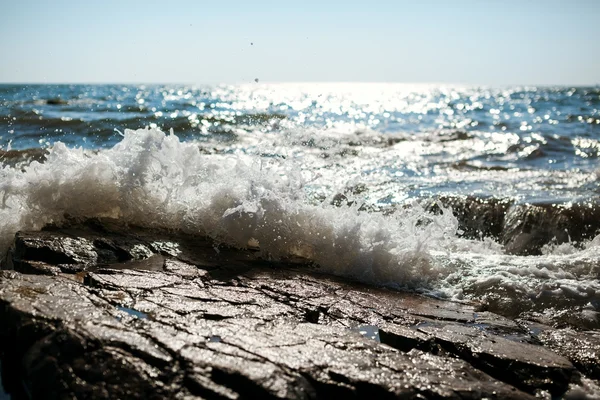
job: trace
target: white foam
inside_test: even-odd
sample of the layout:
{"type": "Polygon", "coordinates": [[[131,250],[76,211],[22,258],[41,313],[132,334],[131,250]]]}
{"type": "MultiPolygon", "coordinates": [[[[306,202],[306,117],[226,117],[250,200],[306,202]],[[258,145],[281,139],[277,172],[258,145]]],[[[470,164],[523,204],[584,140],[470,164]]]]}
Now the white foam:
{"type": "Polygon", "coordinates": [[[431,218],[432,223],[424,227],[416,227],[424,212],[417,207],[390,217],[359,212],[355,207],[339,208],[327,205],[311,205],[305,202],[304,180],[293,161],[265,160],[244,155],[226,156],[201,154],[196,144],[180,142],[177,137],[154,130],[127,131],[122,142],[111,149],[94,152],[68,148],[60,143],[53,146],[45,164],[34,162],[23,171],[6,166],[1,172],[3,200],[0,246],[5,251],[17,230],[38,229],[50,222],[61,222],[67,214],[76,217],[112,216],[134,224],[180,230],[186,232],[210,236],[221,242],[243,248],[252,240],[257,241],[264,255],[276,259],[293,255],[300,255],[312,260],[332,272],[354,275],[366,280],[389,281],[409,285],[435,277],[440,271],[430,264],[428,248],[441,245],[455,235],[457,221],[449,214],[431,218]]]}
{"type": "Polygon", "coordinates": [[[564,248],[554,254],[537,257],[519,257],[503,255],[501,247],[492,241],[471,241],[457,237],[458,222],[449,210],[440,215],[427,214],[417,203],[388,216],[358,210],[358,203],[347,207],[335,207],[326,202],[312,204],[307,188],[310,178],[294,158],[266,158],[237,152],[227,155],[204,155],[193,142],[182,143],[176,136],[153,130],[126,130],[122,141],[113,148],[94,152],[68,148],[59,142],[51,148],[46,163],[33,162],[23,170],[7,166],[0,170],[2,201],[0,211],[0,250],[5,252],[18,230],[39,229],[49,222],[60,223],[67,214],[76,217],[116,217],[133,224],[178,230],[186,233],[209,236],[220,242],[241,248],[258,244],[264,257],[278,259],[294,256],[302,256],[318,264],[326,271],[367,281],[435,291],[449,296],[460,297],[466,293],[476,297],[492,285],[514,288],[534,297],[548,290],[560,289],[563,296],[598,296],[600,287],[585,280],[598,274],[596,245],[578,253],[564,248]]]}

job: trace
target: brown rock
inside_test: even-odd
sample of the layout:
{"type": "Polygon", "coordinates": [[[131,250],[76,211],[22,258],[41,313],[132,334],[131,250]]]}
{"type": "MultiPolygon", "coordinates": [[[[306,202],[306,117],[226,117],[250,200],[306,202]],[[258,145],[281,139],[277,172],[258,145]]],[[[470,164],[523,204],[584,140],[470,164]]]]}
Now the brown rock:
{"type": "Polygon", "coordinates": [[[557,396],[595,390],[593,361],[549,336],[542,341],[550,346],[545,349],[535,335],[509,319],[487,312],[477,312],[475,305],[450,302],[368,286],[317,273],[318,269],[297,262],[272,264],[259,259],[257,253],[220,247],[218,253],[209,240],[121,227],[108,221],[89,221],[83,224],[40,232],[20,232],[4,266],[20,271],[0,271],[0,346],[5,388],[13,397],[54,398],[313,398],[339,396],[350,397],[495,398],[526,398],[533,394],[557,396]],[[583,379],[575,367],[589,376],[583,379]],[[551,348],[573,361],[574,365],[551,348]]]}

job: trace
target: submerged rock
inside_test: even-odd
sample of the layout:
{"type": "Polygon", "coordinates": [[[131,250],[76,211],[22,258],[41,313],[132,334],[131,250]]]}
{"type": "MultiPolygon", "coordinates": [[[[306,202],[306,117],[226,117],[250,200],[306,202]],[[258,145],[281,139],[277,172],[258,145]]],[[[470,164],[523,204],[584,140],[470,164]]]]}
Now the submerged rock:
{"type": "Polygon", "coordinates": [[[4,388],[15,398],[328,398],[339,395],[345,398],[527,398],[596,393],[598,372],[588,354],[564,343],[582,341],[596,346],[595,336],[550,329],[541,338],[512,320],[487,312],[477,312],[473,305],[445,301],[373,287],[322,274],[302,262],[270,263],[261,260],[256,252],[214,247],[209,240],[121,227],[106,221],[89,221],[84,224],[38,232],[20,232],[2,267],[10,270],[0,271],[0,345],[4,388]]]}
{"type": "Polygon", "coordinates": [[[536,204],[522,204],[511,207],[505,217],[501,239],[505,246],[506,251],[513,254],[526,255],[541,254],[541,247],[550,243],[560,244],[571,242],[576,243],[594,238],[600,232],[600,207],[596,204],[587,203],[563,204],[549,204],[540,203],[536,204]]]}
{"type": "Polygon", "coordinates": [[[452,209],[453,213],[459,222],[459,226],[465,237],[477,239],[477,238],[490,237],[497,238],[502,234],[504,221],[506,212],[512,204],[512,201],[507,199],[485,198],[481,198],[473,196],[467,196],[463,197],[443,197],[425,207],[432,212],[439,212],[439,204],[452,209]]]}
{"type": "Polygon", "coordinates": [[[473,196],[457,196],[455,197],[441,197],[435,201],[425,204],[426,209],[432,212],[440,212],[439,205],[450,208],[459,223],[459,228],[465,238],[475,239],[489,237],[494,239],[503,245],[507,253],[518,255],[540,255],[543,247],[547,245],[569,243],[577,245],[590,240],[600,233],[600,204],[590,202],[557,204],[551,203],[521,203],[515,204],[513,200],[497,198],[481,198],[473,196]]]}
{"type": "Polygon", "coordinates": [[[52,98],[46,100],[46,104],[51,105],[67,105],[68,103],[68,101],[60,98],[52,98]]]}
{"type": "Polygon", "coordinates": [[[35,149],[15,150],[6,150],[0,149],[0,165],[7,165],[12,167],[25,165],[31,163],[32,161],[45,162],[48,151],[44,149],[33,148],[35,149]]]}

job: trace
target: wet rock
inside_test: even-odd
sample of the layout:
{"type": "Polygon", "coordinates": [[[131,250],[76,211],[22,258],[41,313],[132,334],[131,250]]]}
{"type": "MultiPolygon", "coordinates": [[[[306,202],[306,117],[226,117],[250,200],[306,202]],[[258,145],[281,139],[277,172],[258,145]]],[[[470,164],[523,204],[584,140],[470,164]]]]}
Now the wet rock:
{"type": "Polygon", "coordinates": [[[590,240],[600,233],[600,205],[591,202],[555,204],[537,203],[533,204],[525,203],[515,204],[512,199],[482,198],[472,196],[441,197],[436,200],[425,205],[426,210],[436,213],[440,212],[440,205],[451,209],[454,215],[458,220],[460,229],[465,237],[473,239],[486,237],[490,237],[495,239],[505,246],[506,251],[511,254],[522,255],[537,255],[541,254],[542,247],[549,244],[559,244],[571,242],[576,245],[584,241],[590,240]]]}
{"type": "Polygon", "coordinates": [[[576,366],[588,376],[594,379],[600,379],[600,332],[596,331],[582,332],[578,332],[568,328],[557,330],[546,330],[539,335],[539,340],[548,346],[566,357],[576,366]]]}
{"type": "MultiPolygon", "coordinates": [[[[209,240],[118,226],[106,221],[91,221],[73,226],[19,234],[3,267],[17,270],[0,271],[0,351],[5,389],[15,398],[322,398],[334,396],[397,398],[520,398],[592,392],[597,384],[592,358],[561,343],[551,327],[542,341],[522,324],[489,312],[478,312],[474,305],[444,301],[365,285],[322,274],[301,262],[273,264],[261,260],[255,252],[220,247],[218,253],[209,240]]],[[[587,333],[582,339],[595,344],[587,333]]],[[[578,339],[578,332],[568,333],[578,339]]]]}
{"type": "Polygon", "coordinates": [[[3,165],[8,165],[14,167],[20,165],[26,165],[33,161],[37,161],[41,163],[45,162],[48,151],[44,149],[34,148],[35,149],[15,150],[4,150],[0,149],[0,163],[3,165]]]}
{"type": "Polygon", "coordinates": [[[386,142],[387,146],[393,146],[397,144],[408,140],[409,139],[408,137],[400,136],[395,136],[391,137],[388,137],[386,142]]]}
{"type": "Polygon", "coordinates": [[[433,353],[438,353],[431,336],[419,331],[413,327],[408,327],[395,324],[389,324],[385,323],[380,327],[379,334],[381,342],[402,351],[407,352],[416,349],[433,353]]]}
{"type": "Polygon", "coordinates": [[[532,255],[541,254],[541,247],[549,243],[559,244],[569,242],[578,242],[591,239],[600,232],[600,207],[596,204],[587,203],[547,204],[541,203],[537,204],[521,204],[512,206],[507,212],[503,226],[501,240],[507,252],[520,255],[532,255]]]}
{"type": "Polygon", "coordinates": [[[53,99],[48,99],[46,100],[46,104],[51,105],[64,105],[68,104],[68,101],[60,98],[51,98],[53,99]]]}
{"type": "Polygon", "coordinates": [[[426,209],[433,212],[439,212],[439,207],[438,202],[445,207],[451,208],[454,215],[459,220],[459,228],[463,231],[463,235],[468,238],[479,238],[488,237],[497,238],[502,234],[505,214],[513,202],[507,199],[487,198],[480,198],[472,196],[467,196],[463,197],[440,197],[437,202],[433,202],[426,206],[426,209]]]}
{"type": "Polygon", "coordinates": [[[39,232],[39,233],[28,235],[17,234],[13,245],[9,253],[7,260],[13,262],[13,267],[17,270],[21,269],[23,262],[37,261],[52,265],[67,264],[91,264],[96,262],[98,258],[91,242],[84,238],[73,238],[66,235],[56,235],[51,233],[39,232]]]}
{"type": "MultiPolygon", "coordinates": [[[[14,378],[24,382],[26,391],[36,398],[61,398],[66,396],[108,398],[195,396],[208,397],[230,396],[299,398],[322,397],[337,394],[354,397],[362,397],[376,393],[384,397],[410,396],[479,398],[483,394],[496,393],[499,397],[518,398],[526,395],[457,359],[451,360],[421,352],[403,353],[366,338],[348,329],[302,322],[296,309],[251,289],[227,287],[202,290],[197,283],[189,280],[174,280],[166,273],[139,271],[140,275],[148,275],[143,284],[132,287],[130,278],[104,285],[83,286],[64,278],[4,271],[1,276],[0,297],[2,304],[2,343],[19,343],[12,349],[3,348],[3,363],[16,366],[14,378]],[[121,311],[119,303],[146,314],[147,319],[121,311]]],[[[91,273],[93,281],[104,277],[105,273],[91,273]]]]}
{"type": "Polygon", "coordinates": [[[571,381],[574,370],[573,365],[566,359],[542,347],[513,341],[497,336],[488,334],[474,327],[450,324],[441,328],[430,326],[421,326],[418,330],[433,337],[432,341],[446,351],[468,361],[473,365],[498,379],[512,384],[526,391],[533,392],[537,389],[547,390],[554,396],[564,393],[571,381]]]}
{"type": "Polygon", "coordinates": [[[534,344],[539,342],[514,325],[488,324],[476,320],[470,323],[458,324],[454,321],[447,321],[430,319],[421,321],[410,327],[387,324],[381,326],[379,332],[382,342],[403,351],[417,349],[435,354],[442,354],[458,357],[467,361],[472,365],[498,379],[511,384],[525,391],[533,393],[537,390],[546,390],[553,395],[564,393],[572,381],[579,379],[578,374],[569,360],[546,348],[534,344]]]}

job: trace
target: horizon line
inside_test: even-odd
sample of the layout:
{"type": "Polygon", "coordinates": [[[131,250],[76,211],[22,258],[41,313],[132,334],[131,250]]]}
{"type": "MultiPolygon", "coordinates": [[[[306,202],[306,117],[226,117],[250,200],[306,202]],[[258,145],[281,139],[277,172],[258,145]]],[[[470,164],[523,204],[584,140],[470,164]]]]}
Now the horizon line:
{"type": "Polygon", "coordinates": [[[91,85],[169,85],[192,86],[196,85],[207,86],[236,85],[258,85],[256,86],[275,84],[314,85],[323,84],[336,84],[340,85],[363,84],[378,84],[428,86],[460,86],[493,87],[519,86],[552,87],[560,86],[569,87],[591,87],[600,86],[600,82],[592,83],[501,83],[494,84],[486,83],[441,82],[436,82],[418,81],[414,82],[406,81],[297,81],[292,80],[288,81],[273,81],[245,82],[241,81],[233,82],[206,82],[202,83],[196,82],[171,82],[167,81],[159,82],[129,81],[96,81],[98,82],[74,81],[0,81],[0,85],[91,85]]]}

